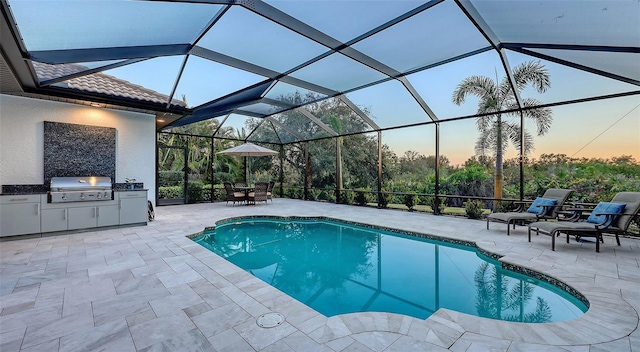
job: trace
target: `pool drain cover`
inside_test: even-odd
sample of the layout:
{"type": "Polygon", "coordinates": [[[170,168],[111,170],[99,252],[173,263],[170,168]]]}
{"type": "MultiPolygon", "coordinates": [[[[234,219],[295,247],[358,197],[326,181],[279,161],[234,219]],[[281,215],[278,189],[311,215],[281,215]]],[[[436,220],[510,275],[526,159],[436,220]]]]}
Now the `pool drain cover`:
{"type": "Polygon", "coordinates": [[[257,325],[263,328],[272,328],[281,325],[284,321],[285,320],[284,316],[279,313],[267,313],[262,315],[257,318],[257,325]]]}

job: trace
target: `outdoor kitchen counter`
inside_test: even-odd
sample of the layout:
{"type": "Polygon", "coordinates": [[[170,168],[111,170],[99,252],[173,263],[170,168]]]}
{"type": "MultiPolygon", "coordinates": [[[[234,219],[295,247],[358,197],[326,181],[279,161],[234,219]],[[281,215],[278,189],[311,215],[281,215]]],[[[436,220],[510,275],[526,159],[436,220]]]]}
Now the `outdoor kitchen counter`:
{"type": "Polygon", "coordinates": [[[46,197],[46,193],[42,194],[15,194],[11,195],[3,194],[0,198],[0,236],[6,236],[28,234],[40,232],[41,210],[41,197],[46,197]]]}
{"type": "Polygon", "coordinates": [[[34,185],[2,185],[0,188],[0,195],[20,195],[39,194],[48,193],[49,187],[42,184],[36,184],[34,185]]]}
{"type": "Polygon", "coordinates": [[[13,192],[6,192],[0,193],[0,196],[7,196],[26,195],[32,195],[47,194],[47,191],[15,191],[13,192]]]}
{"type": "Polygon", "coordinates": [[[114,190],[113,199],[108,200],[77,202],[63,202],[51,203],[47,201],[47,192],[18,190],[14,192],[0,194],[0,237],[58,232],[104,228],[116,226],[147,225],[147,189],[120,189],[114,190]]]}
{"type": "MultiPolygon", "coordinates": [[[[49,190],[49,186],[42,184],[37,184],[33,185],[2,185],[0,188],[0,196],[7,195],[27,195],[46,194],[49,190]]],[[[116,192],[144,191],[148,191],[148,189],[144,188],[144,184],[140,182],[141,183],[126,184],[128,183],[115,183],[112,189],[116,192]],[[135,187],[133,189],[127,188],[132,185],[135,187]]]]}
{"type": "MultiPolygon", "coordinates": [[[[46,194],[49,192],[47,191],[14,191],[12,192],[6,192],[0,193],[0,197],[3,196],[7,196],[26,195],[35,195],[46,194]]],[[[148,189],[144,188],[137,188],[135,189],[115,189],[112,191],[117,192],[127,192],[144,191],[148,191],[148,189]]]]}

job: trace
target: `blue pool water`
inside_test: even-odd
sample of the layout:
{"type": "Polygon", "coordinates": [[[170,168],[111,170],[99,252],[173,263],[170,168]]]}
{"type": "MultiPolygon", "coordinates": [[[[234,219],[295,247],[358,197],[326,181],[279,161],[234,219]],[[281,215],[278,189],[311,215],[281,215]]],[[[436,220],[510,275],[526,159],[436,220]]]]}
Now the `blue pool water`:
{"type": "Polygon", "coordinates": [[[425,319],[440,307],[484,317],[510,321],[537,322],[565,321],[581,316],[587,309],[586,304],[555,286],[502,268],[500,262],[481,255],[475,248],[377,229],[367,228],[341,222],[312,219],[247,218],[217,223],[216,228],[192,239],[201,245],[291,296],[327,316],[356,312],[374,311],[399,313],[425,319]]]}

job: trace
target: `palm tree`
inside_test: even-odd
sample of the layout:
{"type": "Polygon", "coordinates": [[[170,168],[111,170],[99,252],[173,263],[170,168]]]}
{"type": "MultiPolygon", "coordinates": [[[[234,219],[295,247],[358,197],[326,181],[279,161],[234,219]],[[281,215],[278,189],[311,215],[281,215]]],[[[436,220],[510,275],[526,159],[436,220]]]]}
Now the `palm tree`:
{"type": "Polygon", "coordinates": [[[532,311],[525,313],[525,308],[529,302],[534,298],[534,286],[523,280],[518,280],[509,288],[509,282],[515,281],[503,275],[503,271],[494,265],[491,265],[487,262],[483,262],[476,270],[474,277],[474,282],[477,290],[475,306],[478,314],[483,317],[519,322],[538,323],[550,322],[552,315],[551,310],[545,299],[539,296],[535,297],[536,306],[532,311]]]}
{"type": "MultiPolygon", "coordinates": [[[[487,114],[477,118],[476,123],[480,134],[475,147],[477,154],[484,156],[487,151],[493,151],[495,155],[495,167],[494,198],[498,199],[502,198],[503,168],[503,150],[507,148],[510,141],[519,150],[522,142],[524,143],[525,156],[533,150],[533,137],[525,129],[523,142],[521,136],[520,113],[525,117],[533,120],[536,124],[538,137],[544,135],[550,128],[552,121],[552,111],[548,108],[525,109],[531,107],[538,106],[542,103],[535,99],[522,99],[522,106],[525,110],[518,111],[518,105],[510,83],[506,76],[499,82],[483,76],[470,76],[459,83],[452,95],[452,101],[457,105],[464,103],[467,96],[474,95],[479,98],[477,114],[487,114]],[[511,121],[505,121],[503,117],[519,117],[511,121]],[[507,110],[512,110],[512,112],[503,112],[507,110]]],[[[550,79],[546,68],[538,61],[529,61],[517,66],[513,70],[513,78],[515,82],[515,88],[520,92],[530,84],[539,93],[545,92],[550,86],[550,79]]]]}

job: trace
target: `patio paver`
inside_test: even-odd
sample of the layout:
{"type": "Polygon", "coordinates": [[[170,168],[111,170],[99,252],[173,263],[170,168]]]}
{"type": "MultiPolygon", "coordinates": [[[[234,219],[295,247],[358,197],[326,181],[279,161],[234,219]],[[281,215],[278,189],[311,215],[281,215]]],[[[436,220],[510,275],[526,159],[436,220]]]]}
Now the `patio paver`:
{"type": "Polygon", "coordinates": [[[463,218],[275,198],[273,204],[253,206],[227,206],[223,203],[170,206],[156,208],[156,220],[145,226],[111,229],[14,240],[0,242],[0,350],[4,352],[21,351],[85,351],[99,349],[118,351],[391,351],[463,351],[474,350],[509,351],[640,351],[639,317],[640,305],[640,239],[622,238],[619,248],[613,238],[606,237],[600,253],[595,253],[595,244],[558,241],[556,252],[551,251],[550,239],[544,235],[527,242],[526,227],[517,227],[508,237],[503,227],[487,230],[484,222],[463,218]],[[362,313],[325,317],[208,251],[186,237],[214,225],[217,220],[242,215],[323,216],[471,241],[488,251],[503,255],[502,260],[539,271],[564,281],[586,296],[592,306],[584,316],[567,322],[536,324],[513,323],[480,318],[442,308],[426,320],[388,313],[362,313]],[[262,329],[254,322],[259,315],[273,311],[283,314],[287,322],[275,328],[262,329]]]}

